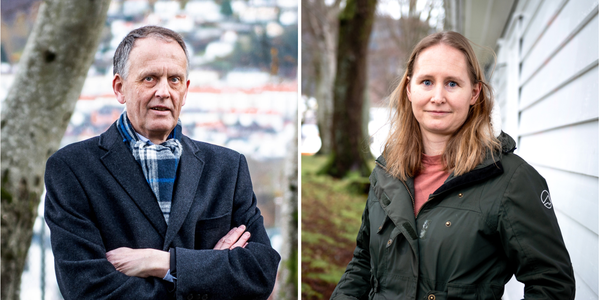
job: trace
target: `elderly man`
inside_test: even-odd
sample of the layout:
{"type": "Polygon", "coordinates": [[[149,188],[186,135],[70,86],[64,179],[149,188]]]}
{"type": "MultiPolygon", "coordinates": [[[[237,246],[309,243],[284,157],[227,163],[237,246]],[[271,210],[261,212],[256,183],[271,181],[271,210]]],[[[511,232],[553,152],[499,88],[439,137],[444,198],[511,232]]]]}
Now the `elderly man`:
{"type": "Polygon", "coordinates": [[[126,110],[108,130],[97,137],[67,146],[55,153],[47,162],[45,181],[47,190],[45,214],[50,231],[59,287],[65,299],[266,299],[272,291],[280,258],[270,245],[256,201],[245,158],[232,150],[192,140],[182,135],[178,119],[189,87],[187,50],[181,37],[171,30],[154,26],[147,26],[132,31],[123,40],[115,53],[113,89],[118,101],[126,106],[126,110]]]}

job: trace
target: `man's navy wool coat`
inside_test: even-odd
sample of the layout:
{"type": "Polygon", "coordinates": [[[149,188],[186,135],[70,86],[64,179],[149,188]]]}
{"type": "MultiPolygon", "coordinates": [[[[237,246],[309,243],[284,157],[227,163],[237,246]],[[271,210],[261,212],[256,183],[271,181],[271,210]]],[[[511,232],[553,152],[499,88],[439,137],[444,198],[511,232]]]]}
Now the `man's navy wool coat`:
{"type": "Polygon", "coordinates": [[[45,180],[47,191],[45,210],[45,218],[50,228],[58,284],[64,299],[266,299],[272,291],[280,257],[271,246],[258,208],[245,158],[235,151],[182,137],[183,152],[179,164],[168,227],[154,195],[145,179],[142,170],[113,124],[107,131],[98,137],[67,146],[55,153],[47,162],[45,180]],[[175,247],[176,275],[177,279],[174,284],[155,277],[143,278],[126,276],[118,271],[106,258],[106,252],[120,247],[161,249],[167,251],[175,247]],[[229,250],[211,250],[232,227],[246,225],[251,237],[246,247],[229,250]]]}

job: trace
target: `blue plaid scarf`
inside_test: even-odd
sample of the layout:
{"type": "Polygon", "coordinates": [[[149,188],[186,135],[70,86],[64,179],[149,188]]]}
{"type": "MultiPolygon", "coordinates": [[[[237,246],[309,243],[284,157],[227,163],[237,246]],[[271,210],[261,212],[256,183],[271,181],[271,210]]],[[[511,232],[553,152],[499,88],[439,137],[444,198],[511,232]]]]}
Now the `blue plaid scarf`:
{"type": "Polygon", "coordinates": [[[181,136],[181,123],[179,120],[173,131],[171,132],[166,141],[159,145],[152,144],[150,141],[146,142],[140,140],[133,128],[127,116],[126,111],[124,111],[117,121],[117,127],[123,138],[123,142],[128,143],[135,159],[141,166],[145,177],[156,197],[166,222],[168,224],[171,207],[171,203],[178,164],[182,152],[182,148],[180,140],[181,136]]]}

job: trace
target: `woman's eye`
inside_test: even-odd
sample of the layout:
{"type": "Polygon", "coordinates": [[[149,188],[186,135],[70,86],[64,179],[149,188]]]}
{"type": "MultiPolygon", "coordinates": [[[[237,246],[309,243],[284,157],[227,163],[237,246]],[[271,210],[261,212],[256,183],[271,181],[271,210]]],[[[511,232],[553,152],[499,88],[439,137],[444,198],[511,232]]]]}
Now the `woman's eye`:
{"type": "Polygon", "coordinates": [[[455,82],[452,81],[448,83],[448,86],[453,88],[458,86],[459,85],[455,82]]]}
{"type": "Polygon", "coordinates": [[[423,83],[425,86],[429,86],[433,84],[432,83],[430,80],[424,80],[423,83]]]}

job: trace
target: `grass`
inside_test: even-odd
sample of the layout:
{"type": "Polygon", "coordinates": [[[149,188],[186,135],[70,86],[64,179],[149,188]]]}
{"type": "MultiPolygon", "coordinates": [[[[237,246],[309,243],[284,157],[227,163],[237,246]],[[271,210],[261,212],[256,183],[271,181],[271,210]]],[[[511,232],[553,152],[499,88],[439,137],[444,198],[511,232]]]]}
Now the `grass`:
{"type": "Polygon", "coordinates": [[[338,180],[325,175],[316,175],[318,170],[326,163],[326,157],[312,156],[303,156],[301,165],[302,183],[302,234],[302,265],[302,299],[328,299],[333,291],[352,256],[356,243],[355,239],[361,223],[361,218],[367,196],[366,194],[359,194],[351,187],[356,181],[365,182],[365,178],[350,177],[346,179],[338,180]]]}

